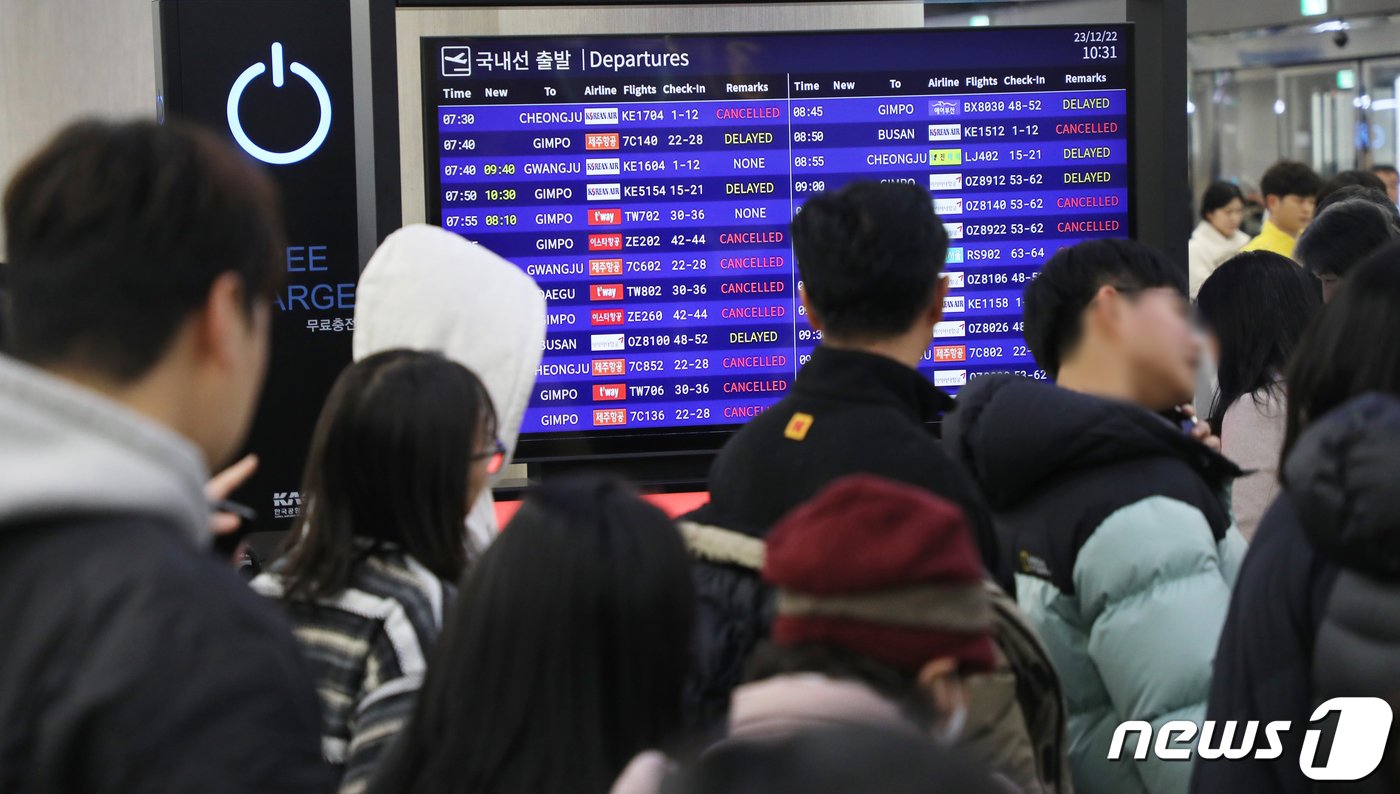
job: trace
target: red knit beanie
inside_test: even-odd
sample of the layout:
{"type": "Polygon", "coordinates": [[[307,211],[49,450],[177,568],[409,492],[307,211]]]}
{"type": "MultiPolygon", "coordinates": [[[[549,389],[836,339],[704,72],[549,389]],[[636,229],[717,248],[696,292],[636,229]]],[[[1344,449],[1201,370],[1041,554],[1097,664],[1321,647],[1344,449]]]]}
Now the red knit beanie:
{"type": "Polygon", "coordinates": [[[990,601],[983,587],[983,567],[961,508],[924,490],[869,475],[855,475],[838,480],[782,518],[768,536],[763,578],[779,590],[772,638],[777,645],[822,644],[840,647],[906,671],[916,671],[935,658],[953,657],[966,672],[990,671],[996,664],[990,601]]]}

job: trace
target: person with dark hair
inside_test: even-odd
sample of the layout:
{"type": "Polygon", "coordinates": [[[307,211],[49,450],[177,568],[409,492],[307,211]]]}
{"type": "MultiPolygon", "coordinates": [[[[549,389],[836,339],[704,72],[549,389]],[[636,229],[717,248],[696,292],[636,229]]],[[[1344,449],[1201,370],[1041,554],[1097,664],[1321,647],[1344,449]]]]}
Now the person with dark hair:
{"type": "Polygon", "coordinates": [[[1244,197],[1239,187],[1231,182],[1218,181],[1211,184],[1203,194],[1201,205],[1201,221],[1193,232],[1189,244],[1189,275],[1190,295],[1194,298],[1206,278],[1225,261],[1238,252],[1251,238],[1240,229],[1244,211],[1244,197]]]}
{"type": "Polygon", "coordinates": [[[1181,792],[1189,767],[1156,759],[1140,763],[1112,763],[1105,759],[1114,728],[1126,720],[1146,720],[1158,728],[1174,719],[1198,720],[1204,710],[1211,660],[1245,542],[1232,524],[1224,490],[1241,471],[1217,452],[1218,442],[1190,408],[1200,348],[1189,321],[1184,273],[1158,251],[1127,240],[1097,240],[1060,250],[1024,292],[1025,338],[1038,364],[1057,384],[1009,376],[981,377],[962,391],[945,427],[945,442],[982,487],[994,513],[1001,538],[1018,560],[1017,599],[1047,645],[1067,694],[1073,783],[1078,792],[1181,792]]]}
{"type": "Polygon", "coordinates": [[[346,368],[330,391],[312,439],[301,492],[305,508],[286,541],[285,557],[252,583],[254,590],[283,602],[314,674],[324,716],[322,752],[342,775],[340,792],[362,792],[381,754],[410,713],[431,652],[466,565],[465,524],[468,508],[504,460],[491,401],[475,374],[437,354],[399,350],[374,354],[346,368]]]}
{"type": "Polygon", "coordinates": [[[1364,187],[1384,192],[1386,188],[1384,181],[1376,174],[1370,171],[1360,170],[1346,170],[1338,173],[1324,182],[1318,194],[1316,212],[1320,213],[1323,205],[1331,195],[1342,188],[1351,187],[1364,187]]]}
{"type": "Polygon", "coordinates": [[[1321,281],[1323,301],[1330,301],[1349,271],[1357,264],[1392,240],[1400,239],[1400,218],[1393,207],[1375,200],[1383,197],[1378,191],[1366,190],[1374,195],[1343,200],[1330,205],[1317,218],[1299,240],[1295,258],[1321,281]]]}
{"type": "Polygon", "coordinates": [[[1385,192],[1374,188],[1358,185],[1352,185],[1340,188],[1329,194],[1325,201],[1320,201],[1316,208],[1315,218],[1332,206],[1340,202],[1358,199],[1368,201],[1383,210],[1387,216],[1393,218],[1400,224],[1400,208],[1390,202],[1385,192]]]}
{"type": "Polygon", "coordinates": [[[709,473],[710,504],[691,517],[690,546],[698,558],[697,579],[702,605],[695,672],[687,697],[698,728],[720,723],[745,659],[767,630],[762,618],[766,593],[752,565],[733,551],[755,547],[780,516],[811,498],[827,484],[850,473],[869,473],[914,485],[958,503],[966,512],[984,564],[993,575],[1005,577],[1009,566],[1001,557],[987,510],[965,472],[942,450],[931,425],[954,403],[918,371],[941,319],[948,283],[940,276],[948,250],[948,235],[925,190],[915,185],[865,181],[811,197],[791,223],[800,281],[799,294],[809,322],[820,335],[821,343],[797,375],[789,394],[737,432],[718,454],[709,473]]]}
{"type": "Polygon", "coordinates": [[[682,794],[1006,794],[1010,790],[980,768],[955,754],[906,732],[862,725],[843,725],[805,730],[788,737],[766,741],[731,742],[709,751],[683,772],[671,791],[682,794]]]}
{"type": "Polygon", "coordinates": [[[1219,432],[1223,454],[1250,473],[1236,481],[1231,491],[1235,522],[1247,540],[1252,538],[1261,516],[1277,496],[1278,462],[1284,436],[1286,395],[1282,372],[1321,304],[1315,288],[1290,259],[1265,251],[1239,254],[1220,267],[1203,285],[1196,305],[1217,370],[1217,386],[1209,416],[1210,425],[1219,432]]]}
{"type": "MultiPolygon", "coordinates": [[[[734,692],[729,725],[730,740],[772,737],[807,725],[865,722],[921,731],[1008,778],[1027,794],[1067,790],[1069,783],[1062,694],[1056,685],[1036,694],[1049,713],[1050,740],[1037,746],[1022,712],[978,683],[1002,666],[994,640],[996,628],[994,593],[983,584],[983,569],[960,507],[921,489],[868,475],[851,475],[832,484],[784,517],[769,534],[762,576],[778,592],[771,642],[761,647],[749,664],[749,682],[734,692]]],[[[1037,641],[1044,676],[1056,678],[1050,660],[1037,641]]]]}
{"type": "Polygon", "coordinates": [[[1318,195],[1322,187],[1321,178],[1309,166],[1297,161],[1282,160],[1270,167],[1262,177],[1260,187],[1265,199],[1268,216],[1259,235],[1243,247],[1243,251],[1266,250],[1291,258],[1298,238],[1313,218],[1318,195]]]}
{"type": "Polygon", "coordinates": [[[1384,184],[1386,193],[1393,204],[1400,204],[1400,173],[1394,165],[1384,164],[1379,164],[1372,167],[1372,171],[1384,184]]]}
{"type": "Polygon", "coordinates": [[[531,492],[510,524],[469,570],[432,659],[412,719],[373,780],[369,791],[386,794],[606,794],[630,762],[657,768],[657,755],[645,751],[671,749],[683,727],[682,697],[692,638],[695,597],[684,543],[673,522],[622,483],[587,476],[548,482],[531,492]]]}
{"type": "MultiPolygon", "coordinates": [[[[1305,731],[1317,704],[1332,696],[1391,697],[1395,691],[1394,672],[1400,664],[1400,631],[1394,617],[1400,613],[1400,513],[1394,476],[1400,469],[1400,346],[1382,342],[1400,336],[1400,243],[1393,243],[1356,268],[1305,334],[1286,373],[1289,395],[1281,469],[1282,495],[1264,515],[1241,570],[1218,647],[1206,719],[1221,721],[1290,721],[1293,728],[1282,734],[1282,753],[1270,760],[1257,756],[1228,761],[1198,760],[1191,789],[1198,794],[1263,791],[1298,794],[1317,790],[1299,766],[1305,731]]],[[[1383,791],[1379,779],[1370,779],[1350,791],[1383,791]]]]}
{"type": "Polygon", "coordinates": [[[319,754],[319,711],[311,683],[285,620],[211,552],[211,508],[203,491],[209,468],[228,461],[243,442],[261,387],[267,356],[272,303],[281,282],[285,252],[276,191],[271,181],[213,134],[184,124],[82,122],[65,128],[15,172],[3,198],[9,305],[6,352],[0,359],[0,607],[7,638],[0,646],[0,791],[320,792],[330,780],[319,754]]]}

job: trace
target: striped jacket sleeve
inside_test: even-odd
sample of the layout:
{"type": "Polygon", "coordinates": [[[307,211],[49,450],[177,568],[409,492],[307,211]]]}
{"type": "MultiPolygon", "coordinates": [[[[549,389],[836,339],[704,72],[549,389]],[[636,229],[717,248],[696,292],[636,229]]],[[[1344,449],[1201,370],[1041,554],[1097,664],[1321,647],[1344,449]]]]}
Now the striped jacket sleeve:
{"type": "Polygon", "coordinates": [[[431,642],[430,638],[421,638],[400,608],[388,617],[371,642],[360,696],[348,721],[349,740],[340,790],[341,794],[363,794],[376,769],[379,760],[411,718],[418,691],[422,684],[426,667],[424,639],[431,642]]]}

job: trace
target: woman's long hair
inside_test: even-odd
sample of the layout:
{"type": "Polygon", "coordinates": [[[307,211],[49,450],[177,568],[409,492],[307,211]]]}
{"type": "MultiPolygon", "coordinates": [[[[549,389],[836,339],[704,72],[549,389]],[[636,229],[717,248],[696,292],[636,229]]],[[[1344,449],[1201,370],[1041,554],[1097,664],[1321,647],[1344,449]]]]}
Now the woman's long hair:
{"type": "Polygon", "coordinates": [[[674,523],[623,485],[609,479],[587,478],[549,482],[529,495],[517,515],[469,572],[430,665],[412,720],[376,776],[371,792],[428,794],[605,794],[629,761],[642,750],[668,747],[681,728],[683,688],[690,656],[695,597],[687,554],[674,523]]]}
{"type": "Polygon", "coordinates": [[[465,519],[470,508],[468,486],[473,458],[495,434],[495,417],[490,398],[479,379],[467,369],[435,353],[395,350],[373,355],[345,368],[331,389],[313,434],[302,486],[302,513],[288,537],[283,568],[286,598],[309,601],[334,595],[347,587],[355,566],[366,553],[356,539],[394,543],[444,581],[457,581],[466,566],[465,519]]]}
{"type": "Polygon", "coordinates": [[[1400,397],[1400,296],[1400,243],[1391,243],[1349,273],[1340,290],[1302,340],[1287,373],[1289,392],[1286,432],[1282,456],[1284,461],[1303,432],[1328,412],[1357,396],[1376,391],[1400,397]]]}
{"type": "Polygon", "coordinates": [[[1238,400],[1249,395],[1258,402],[1267,396],[1282,397],[1281,376],[1306,329],[1321,307],[1320,294],[1311,277],[1286,257],[1266,251],[1241,253],[1226,262],[1206,279],[1197,297],[1197,314],[1219,341],[1218,384],[1208,420],[1220,432],[1225,412],[1238,400]]]}

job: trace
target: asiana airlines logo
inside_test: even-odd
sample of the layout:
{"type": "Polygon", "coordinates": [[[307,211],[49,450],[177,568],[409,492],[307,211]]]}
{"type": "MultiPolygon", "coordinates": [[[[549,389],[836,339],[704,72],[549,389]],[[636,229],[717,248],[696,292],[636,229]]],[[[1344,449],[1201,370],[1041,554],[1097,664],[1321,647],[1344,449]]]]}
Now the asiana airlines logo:
{"type": "MultiPolygon", "coordinates": [[[[1312,713],[1302,741],[1299,769],[1311,780],[1348,781],[1360,780],[1374,772],[1382,760],[1393,719],[1391,707],[1385,700],[1369,697],[1335,697],[1321,704],[1312,713]],[[1319,759],[1318,750],[1326,728],[1322,726],[1335,711],[1338,715],[1332,737],[1330,753],[1319,759]]],[[[1108,761],[1121,761],[1127,737],[1136,733],[1137,741],[1131,756],[1133,760],[1146,760],[1150,751],[1159,759],[1167,761],[1190,761],[1194,753],[1205,760],[1278,759],[1284,754],[1282,737],[1293,729],[1291,721],[1205,721],[1199,724],[1185,720],[1172,720],[1155,731],[1150,723],[1143,721],[1127,721],[1116,727],[1107,755],[1108,761]],[[1197,738],[1199,732],[1199,740],[1194,747],[1182,746],[1197,738]]]]}

